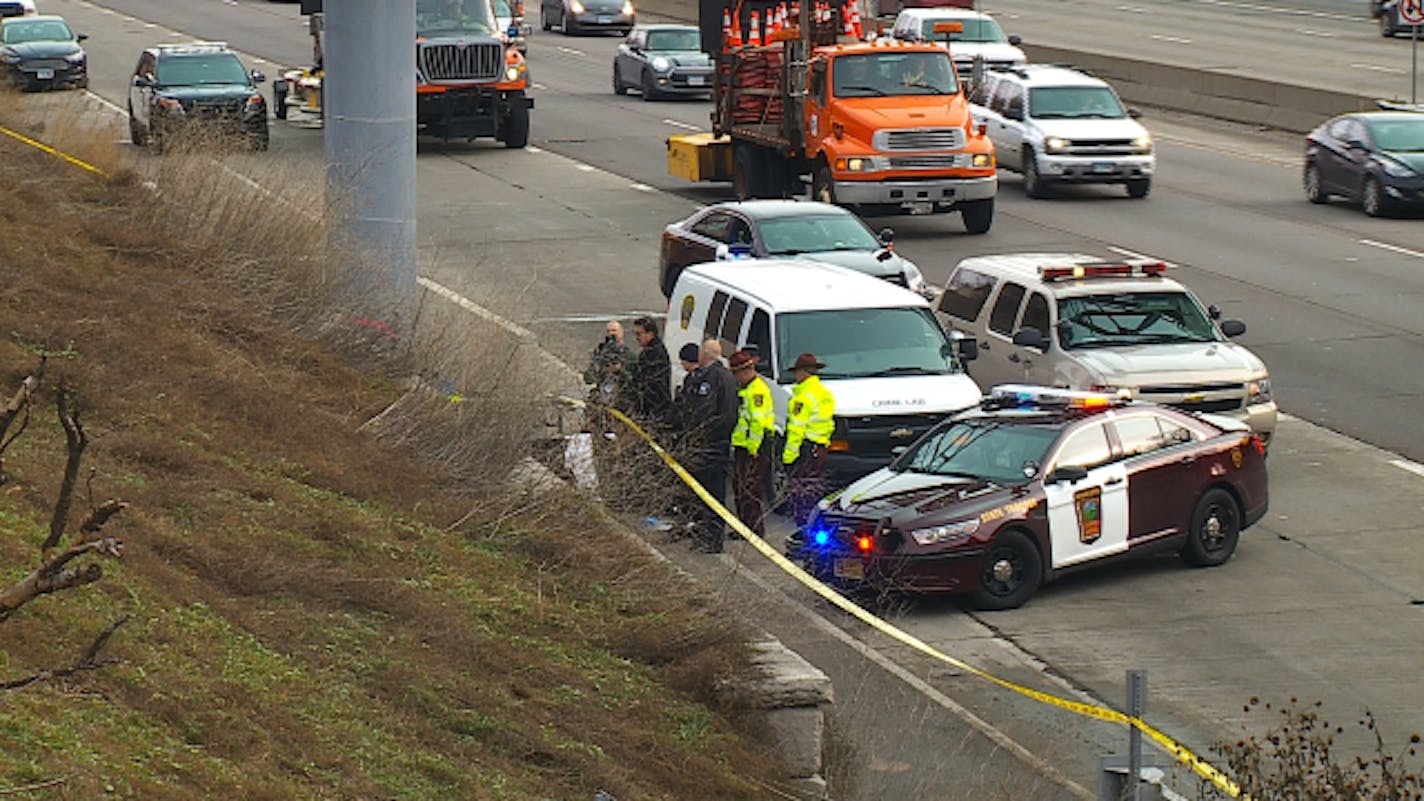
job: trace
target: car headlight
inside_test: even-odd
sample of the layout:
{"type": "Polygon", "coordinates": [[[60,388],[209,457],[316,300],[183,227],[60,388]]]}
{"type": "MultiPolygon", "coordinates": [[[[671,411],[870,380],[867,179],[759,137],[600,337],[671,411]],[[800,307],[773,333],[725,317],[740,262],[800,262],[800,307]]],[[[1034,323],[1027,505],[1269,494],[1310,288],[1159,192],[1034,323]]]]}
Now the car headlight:
{"type": "Polygon", "coordinates": [[[670,68],[671,64],[667,58],[660,56],[658,56],[652,59],[651,63],[654,69],[659,72],[665,72],[670,68]]]}
{"type": "Polygon", "coordinates": [[[1248,405],[1256,405],[1270,402],[1272,399],[1272,393],[1269,376],[1264,376],[1248,382],[1248,405]]]}
{"type": "Polygon", "coordinates": [[[874,157],[864,156],[862,157],[845,157],[835,159],[834,167],[838,171],[849,171],[853,172],[868,171],[872,171],[878,169],[874,157]]]}
{"type": "Polygon", "coordinates": [[[972,166],[976,168],[986,168],[994,166],[994,158],[993,154],[973,154],[971,162],[972,166]]]}
{"type": "Polygon", "coordinates": [[[967,538],[976,532],[980,524],[978,517],[949,524],[913,530],[909,533],[918,544],[924,546],[953,542],[967,538]]]}
{"type": "Polygon", "coordinates": [[[630,0],[626,0],[621,9],[622,16],[633,16],[635,12],[634,6],[630,0]]]}
{"type": "Polygon", "coordinates": [[[1135,150],[1140,153],[1151,153],[1153,149],[1153,144],[1151,136],[1147,134],[1143,134],[1133,139],[1132,145],[1135,150]]]}
{"type": "Polygon", "coordinates": [[[84,63],[86,56],[84,52],[79,52],[77,53],[71,54],[64,56],[64,60],[69,63],[74,64],[84,63]]]}
{"type": "Polygon", "coordinates": [[[1044,150],[1048,153],[1059,153],[1064,151],[1071,145],[1070,141],[1061,137],[1047,137],[1044,141],[1044,150]]]}
{"type": "Polygon", "coordinates": [[[910,290],[923,294],[927,288],[923,275],[916,265],[909,261],[902,258],[903,270],[907,285],[910,290]]]}
{"type": "Polygon", "coordinates": [[[515,81],[520,78],[523,70],[523,64],[519,65],[510,65],[506,67],[505,74],[505,81],[515,81]]]}
{"type": "Polygon", "coordinates": [[[7,49],[0,49],[0,63],[9,64],[18,64],[21,59],[14,51],[7,49]]]}
{"type": "Polygon", "coordinates": [[[576,14],[581,14],[585,12],[585,6],[578,0],[571,0],[569,7],[570,11],[576,14]]]}
{"type": "Polygon", "coordinates": [[[1415,176],[1416,172],[1406,165],[1393,159],[1383,158],[1379,160],[1382,168],[1386,173],[1394,177],[1405,178],[1415,176]]]}
{"type": "Polygon", "coordinates": [[[183,108],[181,102],[173,98],[159,96],[156,100],[157,104],[161,109],[171,113],[183,114],[183,108]]]}

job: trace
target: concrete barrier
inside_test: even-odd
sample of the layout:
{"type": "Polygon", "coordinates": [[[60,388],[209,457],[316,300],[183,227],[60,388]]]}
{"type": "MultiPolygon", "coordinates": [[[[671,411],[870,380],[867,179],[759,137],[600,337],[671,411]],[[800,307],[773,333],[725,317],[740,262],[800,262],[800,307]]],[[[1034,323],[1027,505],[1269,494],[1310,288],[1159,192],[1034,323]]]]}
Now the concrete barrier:
{"type": "MultiPolygon", "coordinates": [[[[1220,71],[1194,69],[1087,51],[1027,43],[1022,46],[1032,62],[1073,65],[1111,82],[1126,103],[1168,109],[1299,133],[1309,132],[1326,119],[1345,112],[1375,108],[1375,97],[1289,84],[1283,84],[1220,71]]],[[[696,22],[697,10],[695,0],[640,0],[638,8],[642,14],[673,20],[696,22]]]]}

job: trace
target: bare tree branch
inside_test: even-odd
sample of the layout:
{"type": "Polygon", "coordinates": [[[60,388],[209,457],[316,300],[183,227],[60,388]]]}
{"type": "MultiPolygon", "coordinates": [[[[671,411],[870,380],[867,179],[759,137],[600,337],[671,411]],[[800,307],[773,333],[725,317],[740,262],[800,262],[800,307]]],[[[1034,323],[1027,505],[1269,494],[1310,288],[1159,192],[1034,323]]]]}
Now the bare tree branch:
{"type": "Polygon", "coordinates": [[[0,788],[0,796],[6,796],[32,792],[57,786],[65,783],[69,780],[69,776],[62,776],[51,779],[26,785],[7,788],[0,788]]]}
{"type": "Polygon", "coordinates": [[[4,621],[13,612],[38,596],[92,583],[103,577],[102,566],[91,563],[80,568],[68,568],[67,563],[87,553],[96,553],[116,558],[121,558],[123,543],[115,538],[103,538],[76,544],[55,556],[47,557],[44,563],[19,582],[0,592],[0,622],[4,621]]]}
{"type": "Polygon", "coordinates": [[[22,434],[28,425],[32,397],[42,380],[46,363],[46,357],[42,356],[39,366],[35,373],[25,378],[16,393],[0,413],[0,484],[5,483],[6,477],[3,466],[3,454],[10,444],[22,434]],[[8,429],[13,422],[23,411],[24,415],[19,430],[7,438],[8,429]]]}
{"type": "Polygon", "coordinates": [[[81,524],[80,531],[79,543],[85,543],[98,539],[97,535],[108,521],[114,516],[128,508],[129,503],[116,499],[110,499],[93,508],[89,514],[81,524]]]}
{"type": "Polygon", "coordinates": [[[23,678],[0,683],[0,690],[16,690],[25,688],[41,682],[71,676],[83,671],[95,670],[115,663],[116,660],[99,660],[98,656],[116,630],[130,619],[130,615],[124,615],[110,624],[99,633],[83,654],[68,666],[39,672],[23,678]]]}
{"type": "Polygon", "coordinates": [[[59,420],[65,431],[67,443],[67,459],[65,471],[50,528],[50,533],[42,547],[43,555],[58,546],[64,533],[84,451],[87,445],[87,438],[81,423],[78,409],[74,403],[74,390],[63,385],[58,392],[57,404],[59,420]]]}

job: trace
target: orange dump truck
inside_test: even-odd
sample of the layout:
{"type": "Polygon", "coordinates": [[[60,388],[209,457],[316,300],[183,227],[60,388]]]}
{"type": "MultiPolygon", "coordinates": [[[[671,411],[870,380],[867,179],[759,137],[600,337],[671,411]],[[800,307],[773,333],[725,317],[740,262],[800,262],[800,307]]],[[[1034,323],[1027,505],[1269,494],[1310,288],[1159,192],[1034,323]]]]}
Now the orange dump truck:
{"type": "Polygon", "coordinates": [[[959,211],[968,233],[985,233],[992,225],[997,182],[993,145],[971,118],[967,100],[947,51],[938,45],[890,41],[862,42],[854,4],[839,7],[819,0],[776,2],[744,0],[733,7],[706,0],[701,3],[703,46],[717,56],[711,133],[669,137],[669,173],[692,180],[731,181],[738,198],[791,196],[809,189],[812,198],[854,207],[865,216],[959,211]]]}

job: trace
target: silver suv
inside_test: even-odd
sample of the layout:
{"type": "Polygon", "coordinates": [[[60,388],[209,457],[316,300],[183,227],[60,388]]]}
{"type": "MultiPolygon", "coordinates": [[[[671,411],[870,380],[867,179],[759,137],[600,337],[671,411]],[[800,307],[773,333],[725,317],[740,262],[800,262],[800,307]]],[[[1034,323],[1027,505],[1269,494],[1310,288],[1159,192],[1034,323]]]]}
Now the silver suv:
{"type": "Polygon", "coordinates": [[[1140,198],[1148,196],[1156,164],[1151,136],[1137,120],[1140,112],[1125,107],[1110,85],[1079,70],[1049,65],[1024,65],[1019,67],[990,69],[970,94],[973,119],[986,125],[1000,167],[1022,173],[1025,193],[1035,198],[1048,196],[1056,183],[1124,184],[1129,197],[1140,198]]]}
{"type": "Polygon", "coordinates": [[[1227,339],[1245,333],[1245,325],[1237,320],[1221,320],[1217,307],[1206,307],[1185,287],[1165,275],[1168,266],[1158,261],[1105,262],[1084,254],[1024,253],[965,258],[955,266],[936,309],[946,327],[978,342],[978,358],[969,364],[970,375],[982,388],[1014,382],[1086,390],[1130,393],[1133,397],[1193,411],[1229,416],[1247,424],[1266,442],[1276,426],[1277,411],[1266,366],[1253,352],[1227,339]]]}

